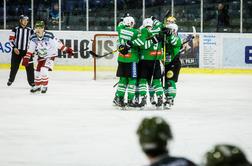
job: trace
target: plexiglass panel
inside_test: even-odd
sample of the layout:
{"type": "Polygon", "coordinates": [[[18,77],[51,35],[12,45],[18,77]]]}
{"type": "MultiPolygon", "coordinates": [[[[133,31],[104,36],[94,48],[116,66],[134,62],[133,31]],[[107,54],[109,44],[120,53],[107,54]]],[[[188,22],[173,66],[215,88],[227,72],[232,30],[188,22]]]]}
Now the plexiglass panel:
{"type": "Polygon", "coordinates": [[[174,0],[174,16],[176,19],[179,26],[179,31],[184,32],[192,32],[192,26],[195,26],[197,31],[200,31],[200,4],[201,4],[200,0],[174,0]]]}
{"type": "Polygon", "coordinates": [[[125,1],[123,0],[118,0],[117,3],[117,21],[119,21],[122,16],[126,13],[128,13],[132,16],[134,17],[136,23],[135,27],[137,27],[137,28],[141,26],[143,19],[143,3],[142,1],[130,0],[125,1]]]}
{"type": "Polygon", "coordinates": [[[89,0],[89,30],[92,31],[113,31],[114,29],[114,0],[101,1],[95,0],[89,0]]]}
{"type": "Polygon", "coordinates": [[[252,0],[243,0],[243,32],[252,32],[252,0]]]}
{"type": "Polygon", "coordinates": [[[160,21],[164,21],[164,17],[165,13],[169,11],[171,12],[171,0],[159,0],[155,1],[151,0],[146,0],[145,5],[145,17],[148,17],[153,16],[160,20],[160,21]]]}
{"type": "Polygon", "coordinates": [[[62,12],[62,19],[61,23],[62,25],[61,29],[64,30],[81,30],[85,31],[86,29],[86,1],[84,0],[62,0],[61,4],[62,12]]]}
{"type": "Polygon", "coordinates": [[[204,0],[204,27],[203,31],[206,32],[240,32],[240,1],[237,0],[225,1],[220,2],[216,0],[204,0]]]}
{"type": "MultiPolygon", "coordinates": [[[[31,18],[31,1],[29,0],[7,0],[6,3],[6,27],[7,29],[11,29],[16,26],[19,25],[19,16],[23,14],[29,17],[30,20],[31,18]]],[[[28,25],[30,26],[30,22],[28,25]]]]}

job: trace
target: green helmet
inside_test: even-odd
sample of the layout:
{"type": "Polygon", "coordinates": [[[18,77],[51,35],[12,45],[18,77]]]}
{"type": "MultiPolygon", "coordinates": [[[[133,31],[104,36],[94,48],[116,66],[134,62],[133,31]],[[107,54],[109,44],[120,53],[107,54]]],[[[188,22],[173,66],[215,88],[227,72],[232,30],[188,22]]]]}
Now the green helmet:
{"type": "Polygon", "coordinates": [[[251,166],[251,165],[246,158],[245,154],[241,151],[241,149],[237,147],[232,145],[220,144],[221,145],[216,145],[213,149],[205,154],[203,164],[205,166],[251,166]]]}
{"type": "Polygon", "coordinates": [[[147,118],[143,119],[137,131],[137,133],[139,137],[139,141],[142,148],[145,151],[157,149],[166,149],[167,141],[171,139],[172,139],[172,134],[169,126],[163,118],[159,117],[154,117],[150,118],[147,118]]]}
{"type": "Polygon", "coordinates": [[[40,27],[44,28],[45,26],[45,25],[44,21],[36,21],[35,25],[35,29],[36,27],[40,27]]]}

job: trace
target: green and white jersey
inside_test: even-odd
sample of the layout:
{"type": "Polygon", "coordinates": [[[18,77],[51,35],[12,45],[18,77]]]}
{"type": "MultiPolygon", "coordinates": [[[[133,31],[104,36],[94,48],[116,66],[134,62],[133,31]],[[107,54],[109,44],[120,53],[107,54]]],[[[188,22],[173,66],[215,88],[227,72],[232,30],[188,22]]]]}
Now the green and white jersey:
{"type": "Polygon", "coordinates": [[[118,45],[123,44],[124,44],[128,41],[130,41],[134,44],[133,45],[129,51],[128,54],[124,55],[120,53],[119,52],[118,61],[127,63],[132,62],[138,62],[139,60],[139,56],[138,47],[144,44],[144,41],[141,40],[141,38],[139,38],[139,32],[137,29],[133,28],[126,27],[125,25],[121,24],[119,24],[116,29],[118,33],[119,40],[117,41],[119,42],[118,45]]]}
{"type": "MultiPolygon", "coordinates": [[[[153,40],[146,40],[144,44],[141,48],[141,55],[140,59],[143,60],[161,60],[163,59],[162,44],[163,43],[159,42],[155,44],[151,41],[153,40]]],[[[156,35],[160,33],[163,25],[162,24],[162,23],[157,20],[155,20],[159,22],[153,25],[155,26],[150,30],[149,30],[146,28],[142,28],[141,31],[141,36],[142,34],[146,34],[147,38],[151,38],[149,37],[156,35]]]]}
{"type": "Polygon", "coordinates": [[[162,24],[163,23],[158,20],[154,20],[153,25],[153,27],[151,31],[153,35],[156,35],[160,33],[164,25],[162,24]]]}
{"type": "Polygon", "coordinates": [[[179,55],[182,44],[181,38],[179,36],[175,35],[170,35],[172,36],[168,36],[166,40],[166,51],[167,51],[166,55],[166,59],[165,64],[168,64],[179,55]]]}

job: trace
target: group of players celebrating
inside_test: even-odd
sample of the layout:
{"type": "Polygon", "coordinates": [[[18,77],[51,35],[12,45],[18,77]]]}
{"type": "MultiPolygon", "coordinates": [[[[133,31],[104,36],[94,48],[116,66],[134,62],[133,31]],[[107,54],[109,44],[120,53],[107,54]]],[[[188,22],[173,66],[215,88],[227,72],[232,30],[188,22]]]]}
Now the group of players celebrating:
{"type": "Polygon", "coordinates": [[[134,29],[135,21],[128,13],[118,25],[117,29],[119,40],[118,39],[119,44],[118,48],[119,52],[118,59],[118,66],[116,75],[119,79],[117,90],[113,102],[115,105],[123,108],[128,107],[137,107],[144,108],[147,104],[147,90],[149,91],[150,103],[158,108],[169,108],[173,105],[176,94],[176,84],[181,66],[179,56],[182,45],[182,41],[178,35],[178,27],[176,23],[176,19],[172,16],[168,17],[163,23],[154,17],[144,19],[142,25],[139,29],[135,28],[134,29]],[[126,90],[127,92],[127,102],[124,101],[126,90]]]}

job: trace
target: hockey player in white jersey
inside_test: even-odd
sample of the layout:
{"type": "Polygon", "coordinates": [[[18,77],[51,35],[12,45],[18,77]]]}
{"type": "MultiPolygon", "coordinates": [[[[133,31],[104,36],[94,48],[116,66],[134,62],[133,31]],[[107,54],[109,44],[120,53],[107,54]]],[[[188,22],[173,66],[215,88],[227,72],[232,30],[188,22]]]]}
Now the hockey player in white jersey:
{"type": "Polygon", "coordinates": [[[37,21],[35,25],[35,34],[33,34],[30,38],[28,49],[27,53],[23,59],[22,65],[24,66],[28,66],[29,62],[29,60],[33,54],[35,52],[38,56],[38,62],[37,67],[35,71],[35,85],[30,91],[31,93],[40,92],[41,90],[41,93],[46,93],[48,86],[48,79],[49,81],[48,71],[50,71],[53,69],[55,57],[59,56],[58,55],[58,48],[59,50],[64,51],[70,55],[74,54],[73,53],[73,50],[69,47],[65,47],[60,40],[59,40],[51,33],[44,30],[45,25],[43,21],[37,21]]]}

